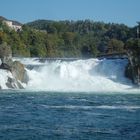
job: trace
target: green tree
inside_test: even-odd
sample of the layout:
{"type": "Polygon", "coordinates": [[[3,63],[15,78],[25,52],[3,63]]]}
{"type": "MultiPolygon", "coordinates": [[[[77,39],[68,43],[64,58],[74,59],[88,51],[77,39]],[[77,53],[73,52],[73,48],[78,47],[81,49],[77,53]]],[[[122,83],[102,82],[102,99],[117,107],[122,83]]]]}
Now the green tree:
{"type": "Polygon", "coordinates": [[[108,45],[109,53],[118,52],[123,52],[124,50],[124,43],[122,41],[115,39],[111,39],[108,43],[108,45]]]}
{"type": "Polygon", "coordinates": [[[127,49],[131,49],[134,50],[138,48],[140,48],[140,39],[137,39],[131,38],[127,40],[125,44],[125,48],[127,49]]]}

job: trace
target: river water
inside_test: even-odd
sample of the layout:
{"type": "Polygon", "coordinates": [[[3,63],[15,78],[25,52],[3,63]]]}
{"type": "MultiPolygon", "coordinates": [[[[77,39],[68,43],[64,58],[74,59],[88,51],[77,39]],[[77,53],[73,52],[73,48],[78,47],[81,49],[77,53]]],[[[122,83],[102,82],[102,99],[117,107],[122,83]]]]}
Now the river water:
{"type": "Polygon", "coordinates": [[[34,92],[24,91],[1,91],[0,96],[0,139],[3,140],[67,140],[129,140],[140,140],[140,94],[113,93],[98,93],[94,92],[90,93],[80,92],[73,93],[67,92],[44,92],[38,91],[34,92]]]}
{"type": "Polygon", "coordinates": [[[0,84],[2,88],[0,91],[0,140],[140,140],[140,89],[134,87],[129,79],[124,77],[124,70],[128,62],[124,59],[106,60],[107,59],[100,60],[96,59],[64,61],[62,60],[42,60],[38,58],[31,59],[29,58],[15,58],[26,65],[29,78],[28,84],[22,84],[26,88],[22,90],[17,89],[13,90],[6,87],[5,81],[9,73],[0,71],[0,84]]]}

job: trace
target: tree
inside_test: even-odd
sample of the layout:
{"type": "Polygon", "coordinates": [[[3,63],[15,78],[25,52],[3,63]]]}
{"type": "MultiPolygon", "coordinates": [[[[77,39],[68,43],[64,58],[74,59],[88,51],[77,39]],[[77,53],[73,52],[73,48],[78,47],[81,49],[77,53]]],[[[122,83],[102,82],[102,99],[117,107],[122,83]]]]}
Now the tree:
{"type": "Polygon", "coordinates": [[[122,41],[115,39],[111,39],[108,43],[108,49],[109,53],[118,52],[123,52],[124,50],[124,43],[122,41]]]}
{"type": "Polygon", "coordinates": [[[138,48],[140,48],[140,39],[137,39],[131,38],[127,40],[125,44],[125,48],[127,49],[136,50],[138,48]]]}
{"type": "Polygon", "coordinates": [[[32,57],[46,57],[46,48],[39,45],[35,45],[37,46],[31,46],[30,48],[30,52],[32,57]]]}
{"type": "Polygon", "coordinates": [[[7,57],[12,57],[12,53],[10,45],[9,47],[5,41],[4,43],[0,44],[0,58],[7,57]]]}
{"type": "Polygon", "coordinates": [[[1,63],[2,61],[1,67],[4,68],[10,69],[10,67],[12,63],[12,54],[11,47],[6,44],[8,43],[5,42],[1,44],[0,45],[0,55],[1,63]]]}
{"type": "Polygon", "coordinates": [[[71,32],[66,32],[63,34],[63,38],[65,42],[65,45],[70,44],[68,45],[72,45],[73,42],[75,38],[75,33],[71,32]]]}

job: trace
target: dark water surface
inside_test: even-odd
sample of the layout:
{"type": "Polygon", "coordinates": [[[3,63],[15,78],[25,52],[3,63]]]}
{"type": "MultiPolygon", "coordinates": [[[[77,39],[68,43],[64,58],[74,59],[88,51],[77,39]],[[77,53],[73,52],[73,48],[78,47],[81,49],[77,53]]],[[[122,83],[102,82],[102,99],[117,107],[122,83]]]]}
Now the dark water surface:
{"type": "Polygon", "coordinates": [[[106,93],[102,94],[96,93],[76,93],[44,92],[4,91],[0,91],[0,140],[140,140],[140,94],[123,94],[119,93],[115,94],[106,93]]]}

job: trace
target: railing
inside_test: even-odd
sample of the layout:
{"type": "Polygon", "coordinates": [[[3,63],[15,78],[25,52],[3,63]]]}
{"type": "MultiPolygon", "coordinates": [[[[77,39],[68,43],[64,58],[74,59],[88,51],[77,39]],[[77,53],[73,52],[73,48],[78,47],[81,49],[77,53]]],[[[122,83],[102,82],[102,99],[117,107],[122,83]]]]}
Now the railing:
{"type": "Polygon", "coordinates": [[[98,55],[97,58],[101,58],[114,59],[127,59],[128,57],[127,53],[125,52],[120,53],[116,52],[118,53],[111,53],[98,55]]]}

